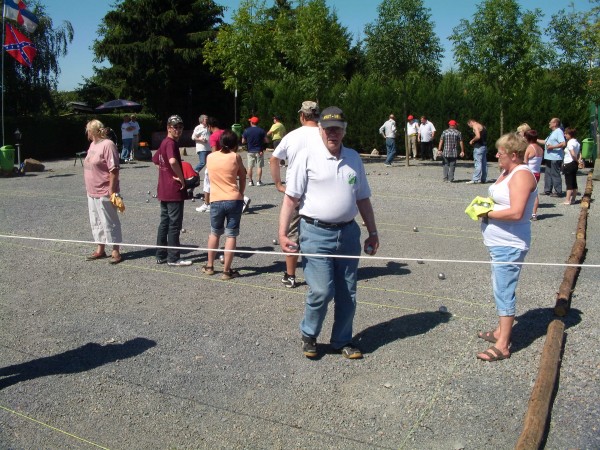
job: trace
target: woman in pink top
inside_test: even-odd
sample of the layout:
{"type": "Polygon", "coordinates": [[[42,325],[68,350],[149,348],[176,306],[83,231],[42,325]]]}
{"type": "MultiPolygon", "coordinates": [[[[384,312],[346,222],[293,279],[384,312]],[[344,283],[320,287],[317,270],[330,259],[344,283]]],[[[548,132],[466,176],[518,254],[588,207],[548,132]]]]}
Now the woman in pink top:
{"type": "Polygon", "coordinates": [[[232,130],[224,130],[219,141],[219,149],[208,155],[207,160],[207,171],[210,175],[210,188],[211,202],[210,206],[211,232],[208,239],[208,248],[209,248],[207,265],[202,268],[202,272],[208,275],[214,275],[214,261],[221,235],[225,234],[226,238],[222,279],[227,280],[239,276],[239,272],[231,268],[236,244],[236,239],[239,234],[240,221],[242,212],[244,191],[246,183],[246,170],[240,156],[236,152],[238,145],[238,137],[232,130]]]}
{"type": "Polygon", "coordinates": [[[110,264],[119,264],[122,260],[118,245],[114,244],[122,241],[121,226],[117,211],[110,198],[113,193],[119,195],[119,155],[116,145],[106,135],[106,130],[103,124],[97,120],[92,120],[86,124],[87,137],[91,142],[84,163],[84,178],[88,199],[88,207],[91,227],[94,239],[97,244],[97,250],[86,258],[91,261],[99,259],[106,258],[105,247],[107,243],[113,243],[110,264]]]}

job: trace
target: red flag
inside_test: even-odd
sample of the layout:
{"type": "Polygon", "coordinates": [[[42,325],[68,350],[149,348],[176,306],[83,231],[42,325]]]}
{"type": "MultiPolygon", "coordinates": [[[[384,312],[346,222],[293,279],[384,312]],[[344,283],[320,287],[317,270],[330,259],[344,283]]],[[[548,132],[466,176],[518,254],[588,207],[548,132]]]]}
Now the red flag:
{"type": "Polygon", "coordinates": [[[27,67],[31,67],[34,58],[36,54],[37,50],[31,41],[24,35],[7,23],[5,29],[5,40],[4,49],[19,62],[27,67]]]}

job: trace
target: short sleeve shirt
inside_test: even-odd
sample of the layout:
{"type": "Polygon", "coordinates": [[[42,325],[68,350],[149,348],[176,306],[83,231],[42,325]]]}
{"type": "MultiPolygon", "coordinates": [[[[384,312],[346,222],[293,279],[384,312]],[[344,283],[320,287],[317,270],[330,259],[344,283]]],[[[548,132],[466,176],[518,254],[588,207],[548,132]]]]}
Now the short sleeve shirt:
{"type": "Polygon", "coordinates": [[[217,151],[221,149],[220,138],[224,131],[223,129],[219,129],[211,134],[209,139],[209,143],[211,148],[215,147],[217,151]]]}
{"type": "Polygon", "coordinates": [[[342,147],[339,158],[332,156],[321,140],[320,146],[313,148],[304,148],[297,155],[294,163],[288,172],[286,184],[286,194],[292,197],[300,199],[299,214],[330,223],[337,223],[348,222],[354,219],[358,212],[357,201],[369,198],[371,194],[362,160],[356,151],[350,148],[342,147]]]}
{"type": "Polygon", "coordinates": [[[458,158],[458,150],[459,144],[462,140],[461,132],[456,129],[448,128],[442,134],[440,139],[443,140],[443,156],[447,158],[458,158]]]}
{"type": "MultiPolygon", "coordinates": [[[[119,170],[119,155],[116,145],[109,139],[105,139],[96,143],[92,142],[88,150],[84,163],[84,178],[87,194],[91,197],[95,198],[106,197],[109,195],[109,188],[110,172],[114,170],[119,170]]],[[[119,192],[118,182],[114,191],[119,192]]]]}
{"type": "Polygon", "coordinates": [[[177,142],[171,138],[167,136],[162,142],[159,148],[153,156],[152,161],[158,165],[159,173],[157,192],[157,197],[160,201],[171,202],[178,202],[187,199],[187,192],[181,189],[181,185],[178,181],[174,179],[176,175],[168,161],[174,157],[181,166],[181,158],[177,142]]]}
{"type": "Polygon", "coordinates": [[[319,127],[315,127],[303,126],[288,133],[281,141],[277,148],[273,152],[273,156],[281,160],[288,160],[288,172],[293,165],[296,155],[302,148],[314,148],[323,143],[319,133],[319,127]]]}
{"type": "Polygon", "coordinates": [[[247,143],[249,153],[255,153],[259,152],[263,150],[266,133],[261,127],[252,126],[243,131],[243,137],[247,143]]]}

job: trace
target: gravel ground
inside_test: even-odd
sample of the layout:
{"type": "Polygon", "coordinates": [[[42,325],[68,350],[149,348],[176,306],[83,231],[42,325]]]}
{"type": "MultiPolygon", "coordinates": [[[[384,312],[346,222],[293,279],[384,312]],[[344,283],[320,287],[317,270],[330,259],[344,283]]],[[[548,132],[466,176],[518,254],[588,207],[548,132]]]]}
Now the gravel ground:
{"type": "MultiPolygon", "coordinates": [[[[298,325],[302,315],[306,284],[292,290],[282,287],[283,257],[273,254],[240,254],[234,264],[244,276],[228,282],[199,273],[206,256],[203,251],[189,251],[196,264],[180,269],[156,265],[152,250],[142,247],[124,248],[125,261],[117,266],[84,260],[95,246],[87,244],[0,238],[0,449],[76,449],[100,447],[112,449],[257,448],[345,448],[471,449],[513,448],[520,434],[558,288],[565,268],[527,265],[521,274],[512,358],[498,363],[482,363],[474,355],[488,344],[476,338],[476,331],[492,329],[496,322],[488,265],[459,262],[455,260],[487,261],[478,226],[462,212],[474,196],[486,193],[486,185],[465,185],[473,166],[467,162],[457,167],[457,184],[442,183],[440,164],[415,162],[410,168],[366,161],[381,241],[380,259],[362,259],[359,271],[359,305],[355,322],[356,339],[365,352],[364,360],[350,362],[320,346],[321,357],[310,362],[300,352],[298,325]],[[425,264],[393,258],[424,258],[425,264]],[[438,312],[444,305],[450,314],[438,312]]],[[[548,430],[546,448],[600,448],[600,356],[598,324],[600,279],[597,268],[585,268],[579,275],[570,315],[565,318],[566,336],[560,377],[548,430]]],[[[81,166],[68,159],[47,163],[47,171],[18,178],[0,178],[0,234],[92,241],[81,166]]],[[[122,167],[121,187],[127,208],[122,220],[125,242],[144,246],[154,244],[160,209],[154,197],[157,173],[150,163],[138,162],[122,167]]],[[[581,208],[561,206],[562,199],[542,197],[528,262],[561,263],[568,258],[581,208]]],[[[266,173],[265,186],[246,189],[252,200],[251,211],[243,216],[239,249],[274,251],[280,198],[266,173]]],[[[193,211],[198,202],[186,202],[182,245],[206,247],[210,216],[193,211]]],[[[592,205],[588,221],[587,264],[600,264],[600,225],[598,209],[592,205]]],[[[328,316],[320,341],[326,343],[332,321],[328,316]]],[[[580,173],[579,183],[583,191],[587,170],[580,173]]],[[[184,159],[195,163],[195,154],[184,159]]]]}

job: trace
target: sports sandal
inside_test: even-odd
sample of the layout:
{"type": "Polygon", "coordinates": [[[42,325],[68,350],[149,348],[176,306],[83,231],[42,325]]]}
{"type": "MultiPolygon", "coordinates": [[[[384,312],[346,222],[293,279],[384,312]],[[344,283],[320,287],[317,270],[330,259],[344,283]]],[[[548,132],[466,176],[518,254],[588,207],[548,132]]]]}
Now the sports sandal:
{"type": "Polygon", "coordinates": [[[491,362],[498,361],[510,358],[510,354],[507,356],[503,355],[501,351],[497,348],[493,346],[488,349],[488,350],[484,351],[477,355],[477,358],[483,361],[487,362],[491,362]],[[485,355],[490,359],[483,358],[479,355],[485,355]]]}
{"type": "Polygon", "coordinates": [[[91,261],[99,259],[102,259],[107,257],[107,254],[104,252],[95,252],[85,258],[87,261],[91,261]]]}
{"type": "Polygon", "coordinates": [[[490,332],[478,332],[477,337],[491,343],[494,343],[494,345],[497,341],[493,334],[494,332],[492,331],[488,331],[490,332]]]}
{"type": "Polygon", "coordinates": [[[205,265],[206,266],[203,266],[201,270],[202,272],[203,273],[209,275],[214,275],[214,268],[213,266],[209,266],[205,265]]]}
{"type": "Polygon", "coordinates": [[[223,280],[228,280],[239,277],[240,275],[240,273],[236,270],[231,269],[231,270],[227,272],[223,271],[221,278],[223,280]]]}

